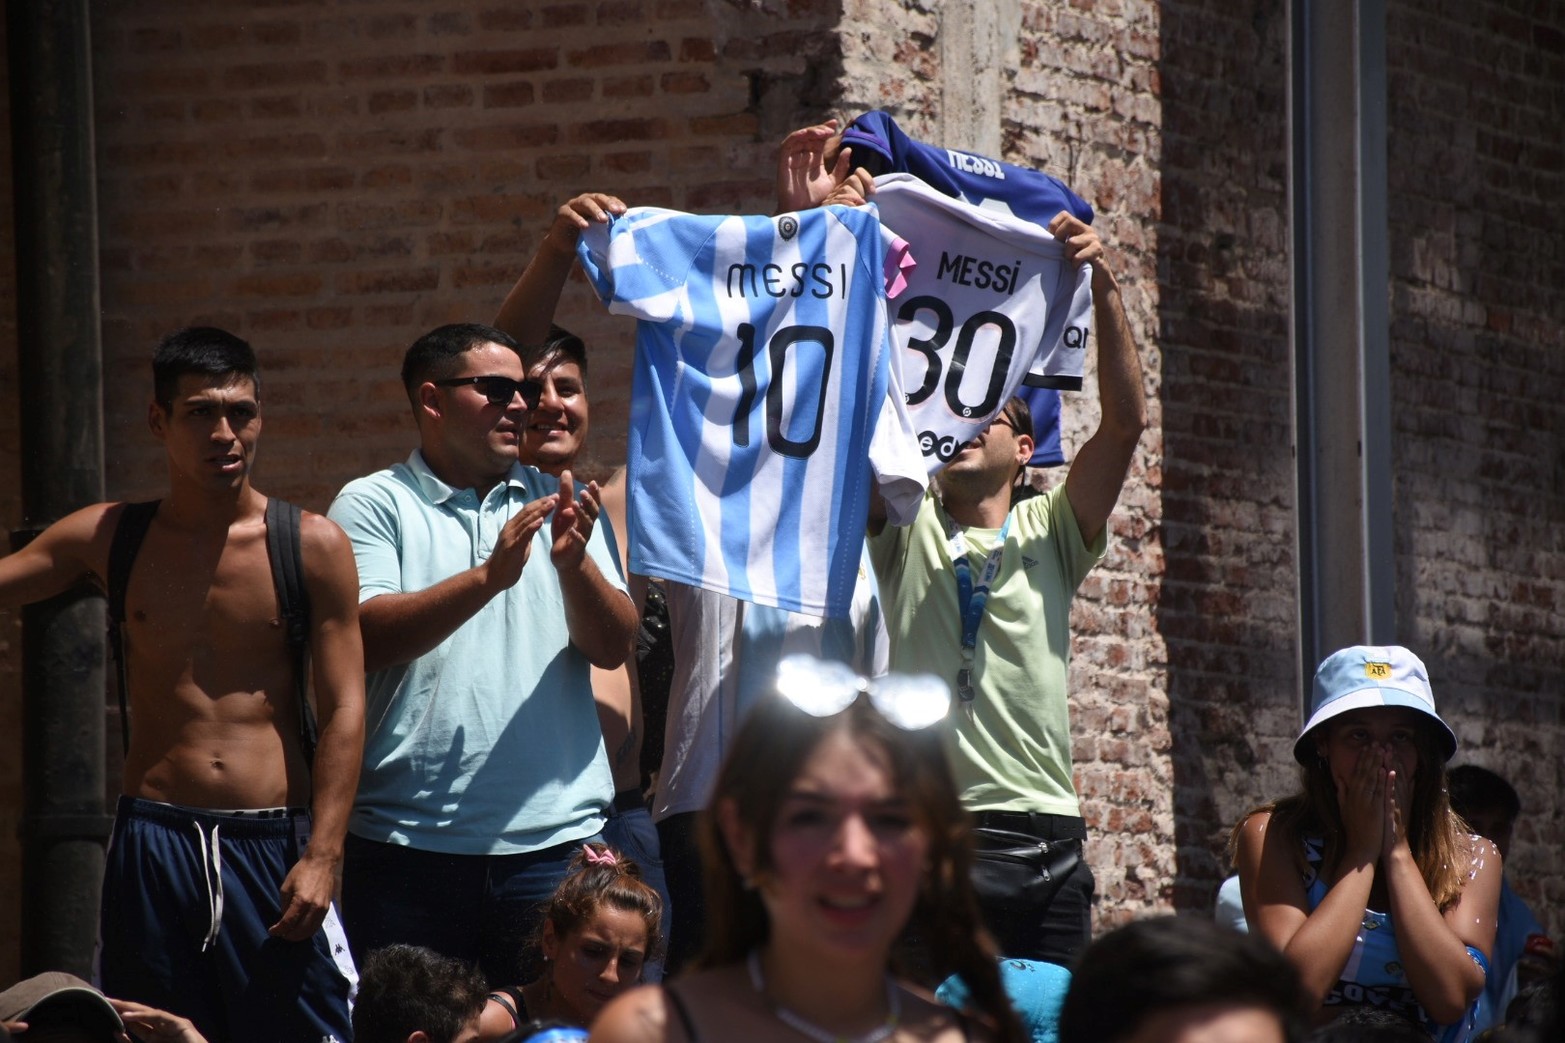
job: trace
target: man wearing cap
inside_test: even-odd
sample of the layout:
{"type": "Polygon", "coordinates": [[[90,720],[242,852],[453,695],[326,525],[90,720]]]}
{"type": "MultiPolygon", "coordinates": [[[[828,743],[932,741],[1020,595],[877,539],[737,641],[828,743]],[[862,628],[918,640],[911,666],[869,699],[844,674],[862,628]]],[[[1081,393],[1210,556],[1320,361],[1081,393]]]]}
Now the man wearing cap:
{"type": "Polygon", "coordinates": [[[122,1043],[129,1027],[146,1043],[206,1043],[206,1039],[187,1018],[141,1004],[108,998],[90,984],[65,972],[46,972],[20,982],[0,993],[0,1039],[20,1038],[61,1043],[122,1043]]]}
{"type": "Polygon", "coordinates": [[[363,774],[349,825],[343,884],[344,920],[356,955],[399,941],[479,964],[493,981],[528,980],[522,953],[539,905],[552,893],[581,842],[598,837],[613,790],[589,680],[590,667],[616,668],[627,658],[638,617],[595,522],[600,508],[595,482],[578,491],[568,470],[555,479],[517,461],[528,412],[539,404],[540,384],[526,377],[516,342],[498,328],[460,323],[435,329],[409,347],[401,371],[421,442],[405,462],[346,485],[328,512],[348,533],[358,565],[369,709],[363,774]]]}
{"type": "Polygon", "coordinates": [[[1251,811],[1235,830],[1234,843],[1247,923],[1293,962],[1323,1022],[1349,1006],[1368,1005],[1404,1013],[1440,1040],[1468,1038],[1492,953],[1501,879],[1500,857],[1492,842],[1470,834],[1448,803],[1444,766],[1456,749],[1456,736],[1437,713],[1426,669],[1417,656],[1401,646],[1354,646],[1332,654],[1318,667],[1312,687],[1309,716],[1292,751],[1302,768],[1302,792],[1251,811]]]}

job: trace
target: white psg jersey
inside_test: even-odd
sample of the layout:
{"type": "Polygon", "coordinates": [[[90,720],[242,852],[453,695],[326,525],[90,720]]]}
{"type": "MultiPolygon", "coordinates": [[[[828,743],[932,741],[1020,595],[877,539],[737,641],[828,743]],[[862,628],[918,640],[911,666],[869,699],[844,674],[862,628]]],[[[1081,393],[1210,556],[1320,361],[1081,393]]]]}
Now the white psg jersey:
{"type": "Polygon", "coordinates": [[[945,195],[907,173],[877,177],[873,200],[886,227],[907,241],[917,264],[908,277],[908,288],[888,305],[900,358],[908,409],[930,473],[940,469],[995,416],[1021,385],[1079,390],[1092,318],[1090,265],[1072,266],[1061,243],[1037,225],[945,195]]]}
{"type": "Polygon", "coordinates": [[[629,552],[631,569],[797,612],[844,617],[849,611],[867,517],[872,466],[892,516],[906,520],[916,511],[926,479],[894,370],[884,305],[884,267],[890,243],[873,210],[831,207],[774,217],[701,216],[645,206],[585,230],[577,250],[583,266],[609,311],[639,318],[628,449],[629,552]]]}

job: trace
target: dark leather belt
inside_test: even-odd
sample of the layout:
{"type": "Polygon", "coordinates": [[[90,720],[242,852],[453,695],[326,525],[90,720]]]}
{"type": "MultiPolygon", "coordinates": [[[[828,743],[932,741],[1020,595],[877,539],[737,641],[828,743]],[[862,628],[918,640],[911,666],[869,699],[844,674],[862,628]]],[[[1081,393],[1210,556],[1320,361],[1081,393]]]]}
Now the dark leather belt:
{"type": "Polygon", "coordinates": [[[1038,812],[978,811],[972,813],[973,824],[977,827],[1022,833],[1042,839],[1075,839],[1085,841],[1087,837],[1084,819],[1078,816],[1067,816],[1038,812]]]}

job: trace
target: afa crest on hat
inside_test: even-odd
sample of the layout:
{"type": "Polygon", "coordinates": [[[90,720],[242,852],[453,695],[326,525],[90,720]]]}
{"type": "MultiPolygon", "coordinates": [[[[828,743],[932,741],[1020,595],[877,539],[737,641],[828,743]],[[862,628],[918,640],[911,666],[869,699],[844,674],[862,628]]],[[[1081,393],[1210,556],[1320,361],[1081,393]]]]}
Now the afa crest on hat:
{"type": "Polygon", "coordinates": [[[1417,656],[1402,646],[1360,646],[1343,649],[1330,655],[1320,664],[1313,681],[1309,716],[1294,744],[1294,757],[1301,763],[1307,763],[1313,749],[1306,739],[1318,726],[1345,712],[1371,707],[1403,707],[1421,712],[1433,721],[1446,761],[1454,754],[1457,745],[1454,731],[1438,716],[1425,665],[1417,656]]]}

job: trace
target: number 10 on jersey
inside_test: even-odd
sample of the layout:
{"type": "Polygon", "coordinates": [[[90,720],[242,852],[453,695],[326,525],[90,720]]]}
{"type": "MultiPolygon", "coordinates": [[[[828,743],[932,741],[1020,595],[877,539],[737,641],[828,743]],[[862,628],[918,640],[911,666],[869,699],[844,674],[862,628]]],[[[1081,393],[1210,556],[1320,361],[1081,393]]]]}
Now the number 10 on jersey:
{"type": "MultiPolygon", "coordinates": [[[[768,378],[765,389],[766,439],[771,449],[780,455],[806,459],[818,448],[822,435],[835,344],[832,330],[822,326],[796,325],[777,328],[765,345],[768,378]],[[800,355],[794,355],[797,390],[791,402],[785,402],[785,368],[792,350],[804,351],[815,345],[821,354],[816,365],[809,365],[800,355]],[[803,438],[793,438],[800,408],[808,408],[813,403],[813,417],[803,438]]],[[[745,322],[737,328],[740,347],[736,362],[742,390],[733,417],[734,444],[747,448],[751,443],[750,415],[761,390],[756,368],[760,349],[756,343],[757,331],[753,325],[745,322]]]]}

